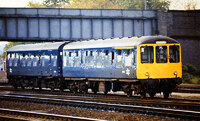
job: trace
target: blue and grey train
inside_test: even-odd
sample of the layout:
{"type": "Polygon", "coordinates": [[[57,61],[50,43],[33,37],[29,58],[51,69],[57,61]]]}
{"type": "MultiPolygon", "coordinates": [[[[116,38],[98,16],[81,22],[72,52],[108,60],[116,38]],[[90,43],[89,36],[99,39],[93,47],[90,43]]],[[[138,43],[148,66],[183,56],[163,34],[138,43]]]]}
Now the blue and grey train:
{"type": "Polygon", "coordinates": [[[103,92],[106,94],[110,91],[124,91],[129,96],[131,96],[134,90],[134,94],[140,94],[142,98],[146,96],[147,92],[152,98],[157,93],[163,92],[165,98],[168,98],[169,94],[177,87],[175,86],[182,82],[181,46],[177,41],[171,38],[163,36],[143,36],[141,37],[121,38],[107,39],[91,40],[71,42],[40,43],[36,44],[17,45],[7,50],[7,57],[6,61],[7,71],[7,77],[9,81],[15,88],[22,87],[22,88],[29,87],[42,89],[44,87],[53,89],[59,89],[62,91],[67,88],[72,92],[87,93],[90,88],[94,93],[103,92]]]}

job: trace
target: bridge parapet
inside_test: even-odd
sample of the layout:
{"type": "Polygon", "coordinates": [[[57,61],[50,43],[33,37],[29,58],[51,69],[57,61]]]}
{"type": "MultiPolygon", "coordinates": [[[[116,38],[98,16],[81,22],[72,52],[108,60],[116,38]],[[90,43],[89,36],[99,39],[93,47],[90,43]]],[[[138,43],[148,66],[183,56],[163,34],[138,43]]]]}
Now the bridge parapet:
{"type": "Polygon", "coordinates": [[[131,10],[109,9],[76,9],[38,8],[0,8],[0,39],[3,40],[45,40],[49,41],[49,40],[53,41],[60,40],[74,40],[93,39],[104,38],[123,37],[136,36],[151,35],[155,35],[157,30],[157,20],[156,11],[143,11],[131,10]]]}

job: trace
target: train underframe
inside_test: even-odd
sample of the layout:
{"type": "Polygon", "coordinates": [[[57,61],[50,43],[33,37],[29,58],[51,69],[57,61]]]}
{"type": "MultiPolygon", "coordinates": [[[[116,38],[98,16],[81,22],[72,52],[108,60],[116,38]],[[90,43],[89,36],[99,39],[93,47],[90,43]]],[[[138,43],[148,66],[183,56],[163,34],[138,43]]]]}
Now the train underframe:
{"type": "Polygon", "coordinates": [[[19,76],[9,76],[8,79],[10,84],[16,89],[20,87],[23,89],[28,87],[33,89],[38,87],[41,91],[42,88],[49,88],[53,91],[55,89],[59,89],[60,91],[64,91],[64,89],[68,89],[71,91],[69,92],[78,93],[88,93],[88,89],[91,89],[92,92],[96,94],[98,92],[102,92],[106,94],[110,91],[116,92],[117,91],[123,91],[128,95],[126,96],[131,97],[134,91],[134,94],[140,94],[141,99],[142,98],[146,97],[148,93],[150,97],[154,97],[156,93],[160,93],[163,92],[164,98],[168,98],[170,93],[171,93],[175,90],[177,85],[181,84],[182,80],[180,78],[168,79],[156,79],[136,80],[132,80],[122,79],[124,80],[118,79],[102,79],[74,78],[51,77],[39,77],[19,76]]]}

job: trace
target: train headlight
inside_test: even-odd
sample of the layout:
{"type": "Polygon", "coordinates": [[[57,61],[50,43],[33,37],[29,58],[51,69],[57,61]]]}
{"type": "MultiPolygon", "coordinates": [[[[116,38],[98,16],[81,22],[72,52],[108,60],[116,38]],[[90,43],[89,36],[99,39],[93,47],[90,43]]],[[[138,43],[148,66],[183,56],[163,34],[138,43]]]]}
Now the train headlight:
{"type": "Polygon", "coordinates": [[[148,76],[149,76],[149,73],[147,71],[145,75],[148,76]]]}
{"type": "Polygon", "coordinates": [[[177,72],[175,70],[174,75],[177,75],[177,72]]]}

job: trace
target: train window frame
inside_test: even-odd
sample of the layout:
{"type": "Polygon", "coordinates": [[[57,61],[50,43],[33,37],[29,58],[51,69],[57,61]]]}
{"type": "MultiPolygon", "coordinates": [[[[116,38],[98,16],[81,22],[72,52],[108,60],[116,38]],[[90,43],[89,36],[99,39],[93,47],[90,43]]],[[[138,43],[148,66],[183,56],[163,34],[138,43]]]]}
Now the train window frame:
{"type": "Polygon", "coordinates": [[[72,50],[70,51],[68,51],[68,55],[67,66],[70,67],[74,67],[74,51],[72,50]]]}
{"type": "Polygon", "coordinates": [[[110,53],[111,51],[107,49],[106,49],[102,52],[104,53],[103,56],[104,54],[103,61],[103,67],[110,67],[111,63],[110,60],[111,62],[110,57],[110,53]]]}
{"type": "Polygon", "coordinates": [[[120,49],[119,49],[117,50],[116,51],[116,60],[115,58],[116,62],[116,68],[122,68],[123,66],[124,60],[123,62],[124,58],[123,60],[123,55],[124,51],[120,49]]]}
{"type": "Polygon", "coordinates": [[[179,63],[180,61],[180,46],[178,45],[169,45],[169,61],[171,63],[179,63]],[[171,47],[175,47],[177,51],[178,52],[172,51],[174,52],[170,52],[172,50],[171,47]]]}
{"type": "Polygon", "coordinates": [[[74,60],[74,67],[80,67],[80,56],[78,55],[81,55],[79,50],[75,50],[74,55],[75,53],[74,60]]]}
{"type": "Polygon", "coordinates": [[[102,62],[102,50],[96,50],[96,63],[95,64],[97,68],[101,68],[103,63],[102,62]]]}
{"type": "Polygon", "coordinates": [[[154,46],[150,46],[144,45],[146,46],[141,46],[140,49],[140,58],[141,64],[153,64],[154,62],[154,46]],[[146,52],[145,49],[146,47],[147,49],[147,54],[143,54],[146,52]],[[150,49],[152,50],[149,50],[150,49]]]}
{"type": "Polygon", "coordinates": [[[86,50],[85,53],[86,51],[85,56],[85,66],[88,67],[94,67],[95,65],[95,59],[94,54],[94,50],[86,50]]]}
{"type": "Polygon", "coordinates": [[[18,66],[18,53],[13,54],[15,55],[14,59],[14,63],[13,66],[16,67],[18,66]]]}
{"type": "Polygon", "coordinates": [[[36,56],[36,52],[34,52],[33,57],[33,67],[37,67],[37,62],[38,60],[36,56]]]}
{"type": "Polygon", "coordinates": [[[133,66],[134,62],[133,64],[134,60],[133,50],[130,49],[126,49],[124,53],[124,65],[125,67],[129,67],[133,66]]]}
{"type": "Polygon", "coordinates": [[[24,52],[22,55],[22,60],[21,61],[22,65],[21,63],[22,67],[26,67],[26,56],[25,58],[26,54],[24,52]]]}
{"type": "Polygon", "coordinates": [[[55,51],[53,54],[52,60],[53,58],[53,66],[56,67],[57,65],[57,56],[55,51]]]}
{"type": "Polygon", "coordinates": [[[8,62],[9,60],[9,64],[8,64],[10,67],[14,65],[13,64],[12,59],[13,61],[12,57],[12,53],[9,53],[9,54],[8,58],[9,56],[8,62]]]}
{"type": "Polygon", "coordinates": [[[31,57],[31,53],[28,53],[27,63],[27,67],[31,67],[32,62],[30,61],[32,60],[31,57]]]}
{"type": "Polygon", "coordinates": [[[41,63],[42,67],[45,67],[45,53],[44,51],[41,58],[41,61],[42,65],[41,63]]]}
{"type": "Polygon", "coordinates": [[[157,45],[156,47],[155,45],[156,59],[156,63],[168,63],[168,46],[166,45],[157,45]],[[165,51],[162,55],[161,52],[158,53],[158,47],[160,51],[162,47],[163,48],[164,46],[165,48],[165,50],[163,49],[165,51]],[[161,56],[163,59],[161,61],[161,56]],[[162,57],[162,56],[163,56],[164,57],[162,57]]]}

